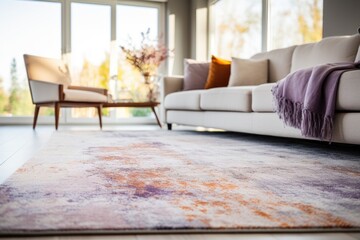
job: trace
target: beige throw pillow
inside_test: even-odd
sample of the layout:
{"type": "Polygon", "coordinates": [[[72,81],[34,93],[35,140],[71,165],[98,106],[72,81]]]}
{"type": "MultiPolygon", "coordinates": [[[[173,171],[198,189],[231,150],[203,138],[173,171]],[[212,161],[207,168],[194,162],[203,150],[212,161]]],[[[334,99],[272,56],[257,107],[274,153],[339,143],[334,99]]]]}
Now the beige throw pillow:
{"type": "Polygon", "coordinates": [[[262,84],[267,83],[268,77],[268,60],[266,59],[257,60],[251,59],[242,59],[233,57],[231,63],[231,72],[229,81],[228,86],[241,86],[258,85],[262,84]]]}

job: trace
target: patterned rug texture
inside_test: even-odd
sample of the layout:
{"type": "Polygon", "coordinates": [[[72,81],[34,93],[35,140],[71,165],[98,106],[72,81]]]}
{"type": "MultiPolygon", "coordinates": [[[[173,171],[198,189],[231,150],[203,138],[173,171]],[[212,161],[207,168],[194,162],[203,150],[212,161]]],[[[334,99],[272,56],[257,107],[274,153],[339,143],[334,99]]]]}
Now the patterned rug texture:
{"type": "Polygon", "coordinates": [[[29,233],[61,233],[122,232],[182,231],[293,231],[317,229],[328,230],[357,230],[360,226],[360,150],[354,146],[319,143],[233,133],[215,132],[165,131],[60,131],[53,134],[48,144],[4,183],[0,185],[0,234],[29,233]]]}

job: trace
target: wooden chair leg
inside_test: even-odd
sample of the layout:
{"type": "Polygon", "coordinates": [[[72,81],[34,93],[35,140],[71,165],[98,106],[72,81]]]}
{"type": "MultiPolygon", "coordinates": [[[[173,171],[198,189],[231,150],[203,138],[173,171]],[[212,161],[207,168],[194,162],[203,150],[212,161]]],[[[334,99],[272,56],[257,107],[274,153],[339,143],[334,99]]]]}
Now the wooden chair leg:
{"type": "Polygon", "coordinates": [[[34,114],[33,125],[33,129],[35,129],[36,128],[37,120],[40,108],[40,106],[36,105],[35,108],[34,114]]]}
{"type": "Polygon", "coordinates": [[[55,103],[54,109],[55,111],[55,128],[57,131],[59,122],[60,109],[60,105],[59,103],[55,103]]]}
{"type": "Polygon", "coordinates": [[[102,129],[102,105],[98,105],[100,106],[96,107],[98,111],[98,113],[99,121],[100,129],[102,129]]]}

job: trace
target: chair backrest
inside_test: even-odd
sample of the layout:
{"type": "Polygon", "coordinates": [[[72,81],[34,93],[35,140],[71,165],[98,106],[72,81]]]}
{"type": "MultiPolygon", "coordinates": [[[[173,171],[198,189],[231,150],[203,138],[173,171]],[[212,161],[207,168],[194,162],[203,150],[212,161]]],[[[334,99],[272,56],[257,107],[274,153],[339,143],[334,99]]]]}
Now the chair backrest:
{"type": "Polygon", "coordinates": [[[69,70],[66,64],[62,60],[42,57],[24,54],[24,58],[27,75],[29,81],[39,81],[52,83],[61,84],[66,88],[71,84],[71,80],[69,70]]]}

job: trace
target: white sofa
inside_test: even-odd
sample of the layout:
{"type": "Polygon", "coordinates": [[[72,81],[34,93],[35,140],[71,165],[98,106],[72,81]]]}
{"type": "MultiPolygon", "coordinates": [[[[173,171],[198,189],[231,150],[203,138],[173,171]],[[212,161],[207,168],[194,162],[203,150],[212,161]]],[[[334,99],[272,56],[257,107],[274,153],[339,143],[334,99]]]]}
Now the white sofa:
{"type": "MultiPolygon", "coordinates": [[[[360,35],[329,37],[315,43],[299,45],[257,54],[250,58],[255,59],[268,59],[268,83],[256,86],[225,87],[202,90],[183,91],[183,76],[167,76],[163,78],[163,90],[164,120],[168,125],[169,130],[173,124],[207,127],[205,128],[216,128],[231,131],[284,137],[301,138],[300,130],[285,126],[274,111],[273,99],[271,89],[278,80],[297,70],[321,64],[341,62],[352,62],[360,60],[360,35]]],[[[333,142],[360,144],[360,70],[355,70],[343,74],[340,80],[336,108],[335,124],[333,135],[333,142]]]]}

